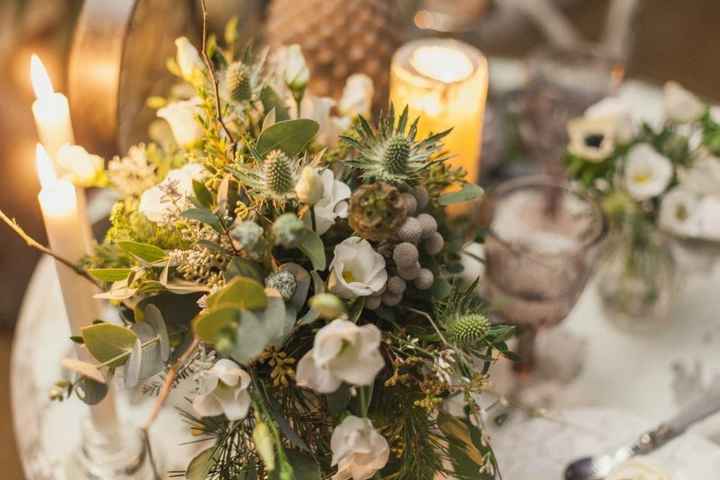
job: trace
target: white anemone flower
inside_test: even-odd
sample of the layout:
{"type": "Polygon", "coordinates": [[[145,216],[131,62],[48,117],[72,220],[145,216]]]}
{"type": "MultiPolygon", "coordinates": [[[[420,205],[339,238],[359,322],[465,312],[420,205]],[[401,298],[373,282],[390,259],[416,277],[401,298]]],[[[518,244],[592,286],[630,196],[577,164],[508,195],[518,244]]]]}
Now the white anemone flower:
{"type": "Polygon", "coordinates": [[[203,132],[203,128],[197,118],[202,113],[201,105],[201,101],[198,97],[193,99],[171,103],[157,111],[157,116],[167,121],[169,124],[177,144],[183,147],[189,147],[202,138],[203,132]]]}
{"type": "Polygon", "coordinates": [[[578,118],[569,122],[567,127],[570,140],[568,149],[571,153],[588,161],[594,163],[598,163],[602,162],[610,156],[615,150],[615,126],[614,122],[606,118],[594,119],[578,118]]]}
{"type": "Polygon", "coordinates": [[[195,411],[202,417],[216,416],[224,414],[231,421],[241,420],[247,416],[251,402],[250,396],[248,391],[251,381],[250,375],[231,360],[221,359],[216,362],[214,366],[202,374],[199,393],[194,399],[192,404],[195,411]]]}
{"type": "Polygon", "coordinates": [[[338,106],[339,111],[343,116],[351,118],[360,115],[369,118],[371,110],[374,93],[374,87],[372,79],[368,76],[364,74],[354,74],[347,78],[343,93],[338,106]]]}
{"type": "Polygon", "coordinates": [[[664,89],[664,103],[665,113],[668,120],[679,123],[688,123],[696,120],[702,116],[706,108],[699,98],[676,82],[666,82],[664,89]]]}
{"type": "MultiPolygon", "coordinates": [[[[348,201],[351,196],[351,191],[348,185],[341,181],[335,179],[332,170],[328,169],[324,169],[319,172],[322,183],[322,196],[314,205],[314,211],[316,222],[316,232],[321,235],[327,232],[334,224],[337,218],[347,218],[349,209],[348,201]]],[[[303,218],[306,224],[310,228],[312,223],[309,211],[303,218]]]]}
{"type": "Polygon", "coordinates": [[[671,182],[673,175],[673,168],[670,160],[656,151],[651,145],[644,143],[633,147],[628,154],[624,173],[626,190],[635,200],[644,201],[662,194],[671,182]]]}
{"type": "Polygon", "coordinates": [[[197,49],[185,36],[175,39],[175,42],[177,53],[176,58],[181,74],[185,80],[190,81],[195,77],[195,72],[200,71],[206,67],[197,49]]]}
{"type": "Polygon", "coordinates": [[[338,471],[331,480],[366,480],[372,478],[376,472],[385,467],[389,459],[389,445],[387,441],[373,426],[369,419],[357,417],[352,415],[345,418],[341,424],[335,428],[331,437],[332,465],[338,467],[338,471]]]}
{"type": "Polygon", "coordinates": [[[193,195],[192,180],[201,180],[205,173],[204,167],[196,163],[190,163],[181,168],[170,171],[161,183],[147,190],[141,195],[139,207],[139,211],[151,221],[158,223],[164,223],[172,220],[172,218],[190,206],[189,198],[193,195]]]}
{"type": "Polygon", "coordinates": [[[385,260],[383,256],[376,252],[368,241],[359,237],[350,237],[339,244],[335,247],[333,260],[330,266],[331,270],[329,285],[330,291],[345,299],[368,296],[379,293],[384,288],[388,278],[385,260]]]}
{"type": "Polygon", "coordinates": [[[296,378],[298,386],[309,388],[319,393],[331,393],[337,390],[343,382],[358,386],[370,385],[383,367],[384,362],[379,350],[381,339],[381,332],[375,325],[360,326],[346,319],[336,319],[318,331],[315,337],[313,347],[298,363],[296,378]]]}
{"type": "Polygon", "coordinates": [[[606,119],[614,125],[615,139],[621,143],[625,143],[631,140],[635,134],[637,129],[632,116],[629,105],[618,97],[608,97],[589,107],[585,112],[584,118],[591,120],[606,119]]]}
{"type": "Polygon", "coordinates": [[[699,199],[698,195],[682,188],[677,187],[666,194],[663,198],[661,204],[659,218],[659,225],[661,229],[673,234],[685,237],[697,237],[700,233],[700,224],[698,212],[699,203],[699,199]]]}

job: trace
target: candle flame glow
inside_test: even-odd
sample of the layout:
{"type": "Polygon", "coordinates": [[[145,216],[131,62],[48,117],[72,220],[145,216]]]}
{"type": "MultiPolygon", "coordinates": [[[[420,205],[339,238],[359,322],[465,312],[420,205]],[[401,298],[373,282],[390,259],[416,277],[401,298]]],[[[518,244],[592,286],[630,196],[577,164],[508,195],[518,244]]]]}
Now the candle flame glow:
{"type": "Polygon", "coordinates": [[[472,75],[474,68],[472,63],[466,54],[459,50],[448,46],[423,46],[418,48],[412,55],[410,62],[417,72],[425,76],[448,84],[461,81],[466,79],[472,75]]]}
{"type": "Polygon", "coordinates": [[[54,93],[54,88],[48,73],[45,67],[40,59],[37,55],[33,54],[31,58],[31,82],[36,98],[46,97],[54,93]]]}
{"type": "Polygon", "coordinates": [[[37,144],[36,151],[36,167],[38,176],[42,189],[48,188],[57,182],[57,176],[52,162],[45,148],[41,144],[37,144]]]}

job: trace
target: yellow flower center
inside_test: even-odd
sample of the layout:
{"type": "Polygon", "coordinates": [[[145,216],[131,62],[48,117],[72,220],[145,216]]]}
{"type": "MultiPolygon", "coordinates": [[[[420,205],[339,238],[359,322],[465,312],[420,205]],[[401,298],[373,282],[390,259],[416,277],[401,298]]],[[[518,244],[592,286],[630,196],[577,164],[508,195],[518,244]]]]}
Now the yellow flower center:
{"type": "Polygon", "coordinates": [[[633,180],[637,183],[645,183],[651,180],[652,176],[649,172],[639,172],[634,175],[633,176],[633,180]]]}
{"type": "Polygon", "coordinates": [[[348,283],[352,283],[354,281],[354,277],[352,272],[348,270],[344,270],[342,274],[343,279],[348,283]]]}

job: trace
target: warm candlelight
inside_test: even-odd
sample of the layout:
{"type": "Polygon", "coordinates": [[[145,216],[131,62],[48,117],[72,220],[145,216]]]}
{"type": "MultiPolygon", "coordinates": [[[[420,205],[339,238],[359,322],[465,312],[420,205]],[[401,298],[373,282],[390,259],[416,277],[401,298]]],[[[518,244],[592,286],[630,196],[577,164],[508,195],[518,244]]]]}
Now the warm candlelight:
{"type": "Polygon", "coordinates": [[[32,108],[40,139],[50,154],[54,158],[61,146],[70,143],[74,143],[74,137],[68,101],[64,95],[55,91],[46,69],[37,55],[33,55],[31,59],[31,81],[36,98],[32,108]]]}
{"type": "Polygon", "coordinates": [[[398,110],[408,105],[411,116],[422,116],[419,125],[420,136],[453,128],[445,143],[446,147],[455,156],[450,162],[456,166],[462,166],[468,173],[467,179],[472,182],[478,180],[483,119],[488,85],[488,66],[485,58],[477,49],[464,43],[453,40],[428,39],[415,41],[405,45],[394,56],[391,73],[391,100],[398,110]]]}
{"type": "MultiPolygon", "coordinates": [[[[82,227],[84,220],[81,215],[74,186],[68,181],[57,177],[53,164],[43,145],[37,145],[36,162],[38,176],[41,186],[41,190],[38,196],[51,250],[60,256],[73,262],[77,262],[91,250],[82,227]]],[[[97,293],[95,286],[90,283],[64,264],[56,262],[56,269],[72,334],[79,335],[81,328],[100,318],[100,307],[93,294],[97,293]]],[[[104,431],[115,427],[116,416],[113,397],[109,394],[103,401],[91,408],[92,418],[96,427],[104,431]]],[[[85,349],[78,347],[76,351],[79,358],[87,362],[93,362],[92,358],[85,349]]]]}

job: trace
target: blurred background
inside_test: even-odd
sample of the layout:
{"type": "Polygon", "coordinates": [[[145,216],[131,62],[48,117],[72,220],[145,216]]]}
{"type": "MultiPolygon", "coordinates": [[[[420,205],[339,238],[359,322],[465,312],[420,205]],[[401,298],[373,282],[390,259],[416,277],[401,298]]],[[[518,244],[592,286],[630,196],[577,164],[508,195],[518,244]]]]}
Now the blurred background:
{"type": "MultiPolygon", "coordinates": [[[[30,108],[33,98],[29,77],[30,54],[39,54],[55,82],[57,90],[67,92],[68,67],[74,31],[83,5],[83,0],[0,0],[0,166],[6,180],[0,191],[0,208],[20,223],[36,239],[45,240],[36,196],[39,189],[34,168],[34,150],[37,139],[30,108]]],[[[715,48],[720,42],[720,2],[713,0],[648,0],[640,3],[627,41],[626,76],[659,85],[671,79],[712,100],[720,101],[720,65],[715,48]]],[[[406,38],[428,35],[452,35],[477,45],[488,57],[509,57],[521,60],[553,35],[552,29],[563,26],[534,17],[543,13],[526,7],[543,3],[535,0],[386,0],[397,17],[397,37],[406,38]]],[[[14,445],[9,398],[9,365],[13,331],[25,291],[38,257],[4,226],[0,231],[0,372],[0,413],[5,419],[0,426],[0,465],[5,479],[23,479],[14,445]]],[[[260,34],[271,8],[265,0],[208,0],[211,26],[218,30],[231,15],[240,15],[243,34],[249,38],[260,34]]],[[[610,0],[557,0],[558,9],[584,38],[598,42],[604,33],[610,0]]],[[[174,27],[196,36],[200,23],[198,7],[189,0],[174,0],[174,5],[188,14],[174,27]]],[[[84,146],[107,156],[117,152],[113,144],[95,142],[92,133],[85,132],[80,139],[84,146]]],[[[173,50],[169,36],[168,45],[153,50],[153,56],[139,60],[163,67],[165,58],[157,52],[173,50]]],[[[163,28],[164,19],[145,15],[133,28],[163,28]]],[[[102,103],[116,99],[93,98],[86,101],[102,103]]],[[[83,118],[74,111],[74,124],[82,124],[83,118]]],[[[154,78],[143,78],[141,71],[137,81],[154,82],[154,78]]],[[[133,93],[120,91],[121,96],[133,93]]],[[[109,5],[116,0],[104,0],[109,5]]],[[[127,64],[135,65],[131,57],[127,64]]]]}

